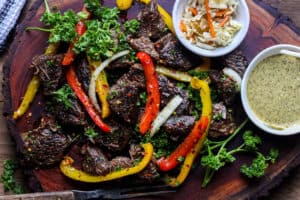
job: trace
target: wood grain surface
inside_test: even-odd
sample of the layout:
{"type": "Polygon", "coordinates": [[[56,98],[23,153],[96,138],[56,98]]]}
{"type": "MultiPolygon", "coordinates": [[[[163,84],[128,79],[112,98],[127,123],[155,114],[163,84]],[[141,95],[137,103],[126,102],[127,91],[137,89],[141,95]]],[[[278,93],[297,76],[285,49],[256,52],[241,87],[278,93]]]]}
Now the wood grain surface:
{"type": "MultiPolygon", "coordinates": [[[[272,199],[278,199],[281,197],[289,197],[287,196],[293,197],[295,197],[290,199],[297,199],[299,196],[299,191],[296,187],[299,182],[299,170],[300,172],[299,168],[298,170],[292,172],[295,173],[296,171],[296,175],[292,175],[294,176],[288,180],[289,182],[284,185],[280,185],[279,189],[281,192],[278,192],[278,189],[277,189],[274,194],[273,190],[271,195],[272,199]],[[285,195],[282,193],[287,187],[290,189],[286,189],[285,195]],[[290,184],[290,183],[295,184],[294,188],[290,184]],[[292,188],[292,192],[288,191],[292,188]],[[295,196],[290,196],[293,195],[295,196]]],[[[0,121],[0,125],[2,128],[0,134],[0,142],[1,140],[0,147],[0,159],[2,160],[8,157],[12,157],[14,154],[14,147],[9,137],[5,128],[5,126],[3,118],[1,118],[0,121]]],[[[282,6],[279,11],[286,12],[288,12],[285,14],[290,14],[290,16],[294,16],[295,21],[299,23],[298,27],[300,23],[299,14],[297,16],[297,11],[299,11],[299,3],[297,0],[291,1],[277,1],[268,0],[268,2],[273,4],[273,6],[277,6],[275,5],[282,6]],[[288,7],[289,4],[290,6],[290,2],[291,2],[292,7],[288,7]],[[285,2],[285,4],[283,3],[281,2],[285,2]],[[298,5],[298,10],[297,8],[298,5]]],[[[295,39],[299,41],[299,35],[290,33],[291,32],[287,29],[286,28],[285,33],[290,37],[296,37],[293,39],[295,39]]],[[[261,49],[257,49],[249,53],[248,58],[251,59],[257,53],[255,52],[261,49]]],[[[277,15],[277,19],[282,19],[283,21],[287,19],[286,18],[282,16],[278,17],[277,15]]],[[[1,108],[3,105],[3,97],[1,97],[1,104],[1,108]]],[[[277,31],[275,30],[273,34],[274,37],[276,37],[277,31]]],[[[266,27],[271,27],[272,24],[265,24],[266,27]]],[[[271,13],[277,14],[277,12],[270,10],[271,13]]],[[[1,61],[1,66],[2,64],[4,59],[2,56],[1,61]]],[[[243,48],[247,48],[247,44],[245,44],[243,48]]],[[[282,26],[281,25],[279,20],[279,22],[278,27],[282,26]]],[[[254,13],[258,15],[259,15],[260,12],[254,13]]],[[[280,37],[280,35],[277,36],[280,37]]],[[[288,43],[288,38],[287,41],[288,43]]],[[[272,43],[271,41],[270,44],[272,43]]],[[[2,71],[2,66],[1,69],[2,71]]]]}

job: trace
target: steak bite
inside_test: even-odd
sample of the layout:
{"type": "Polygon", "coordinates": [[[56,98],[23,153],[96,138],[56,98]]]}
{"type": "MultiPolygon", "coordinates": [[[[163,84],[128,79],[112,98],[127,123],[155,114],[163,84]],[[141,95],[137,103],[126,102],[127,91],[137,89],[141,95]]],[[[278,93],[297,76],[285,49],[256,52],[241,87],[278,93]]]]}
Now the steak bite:
{"type": "Polygon", "coordinates": [[[66,106],[63,102],[57,101],[51,105],[51,107],[50,111],[56,118],[61,124],[69,126],[83,126],[87,124],[85,113],[82,107],[76,97],[70,97],[68,98],[71,104],[71,106],[67,107],[66,106]]]}
{"type": "Polygon", "coordinates": [[[164,76],[158,76],[159,88],[161,96],[161,102],[160,107],[161,109],[165,107],[170,100],[176,95],[179,95],[183,100],[180,105],[179,105],[175,111],[176,114],[178,115],[182,114],[188,109],[189,105],[188,93],[184,90],[176,86],[175,85],[175,84],[171,82],[164,76]]]}
{"type": "Polygon", "coordinates": [[[61,63],[63,58],[63,55],[46,55],[42,54],[44,55],[35,56],[32,61],[32,63],[30,67],[34,69],[34,74],[40,77],[42,88],[43,86],[43,93],[45,96],[49,95],[57,89],[63,75],[62,67],[61,63]]]}
{"type": "Polygon", "coordinates": [[[242,78],[245,71],[247,66],[248,66],[248,62],[246,58],[243,54],[241,50],[236,50],[231,53],[223,57],[224,66],[232,69],[237,72],[240,76],[242,78]]]}
{"type": "Polygon", "coordinates": [[[131,167],[133,164],[132,160],[130,158],[122,156],[118,156],[114,158],[110,161],[107,158],[101,150],[101,149],[95,146],[92,146],[88,144],[86,144],[82,147],[81,152],[85,157],[83,161],[82,166],[83,170],[88,173],[94,175],[105,175],[109,173],[117,170],[131,167]]]}
{"type": "Polygon", "coordinates": [[[236,124],[234,123],[232,114],[226,107],[223,102],[220,102],[213,105],[212,120],[210,126],[209,132],[209,136],[216,138],[218,137],[225,136],[226,136],[233,133],[236,128],[236,124]]]}
{"type": "Polygon", "coordinates": [[[220,92],[222,100],[223,100],[226,105],[231,105],[233,102],[238,91],[238,87],[236,82],[229,77],[225,75],[222,71],[212,70],[209,73],[209,77],[211,81],[216,87],[220,92]]]}
{"type": "MultiPolygon", "coordinates": [[[[160,177],[160,174],[159,174],[157,165],[155,163],[156,161],[154,157],[152,157],[152,159],[145,169],[138,173],[137,176],[142,180],[150,183],[154,181],[160,177]]],[[[131,160],[135,161],[136,160],[138,161],[142,159],[144,155],[144,152],[142,147],[138,144],[131,144],[130,147],[129,152],[131,159],[131,160]]]]}
{"type": "Polygon", "coordinates": [[[159,55],[159,59],[158,61],[159,63],[179,70],[186,71],[192,68],[192,63],[190,62],[191,58],[188,58],[192,56],[187,54],[187,50],[185,52],[183,47],[179,42],[178,40],[171,32],[158,40],[155,44],[156,49],[159,55]]]}
{"type": "Polygon", "coordinates": [[[150,55],[151,57],[157,61],[159,60],[159,55],[154,46],[154,44],[148,37],[142,36],[138,38],[133,38],[129,40],[131,47],[137,51],[141,51],[146,53],[150,55]]]}
{"type": "Polygon", "coordinates": [[[111,87],[108,96],[108,101],[110,105],[111,110],[115,113],[125,121],[132,124],[137,122],[140,111],[140,107],[136,105],[138,99],[141,92],[145,90],[145,80],[144,73],[140,64],[135,64],[130,68],[129,72],[120,77],[116,83],[116,84],[111,87]]]}
{"type": "Polygon", "coordinates": [[[84,171],[90,174],[95,175],[105,175],[111,172],[112,170],[112,168],[107,158],[103,153],[100,148],[86,144],[82,147],[81,152],[85,157],[82,163],[82,167],[84,171]]]}
{"type": "Polygon", "coordinates": [[[137,17],[140,23],[140,28],[137,33],[138,37],[143,36],[148,37],[153,41],[155,41],[165,35],[168,29],[167,29],[165,24],[160,14],[157,9],[157,0],[154,0],[140,12],[137,17]]]}
{"type": "Polygon", "coordinates": [[[26,164],[36,166],[48,166],[54,164],[58,162],[63,159],[65,149],[68,147],[71,142],[71,138],[63,134],[61,128],[57,124],[53,116],[48,114],[42,117],[39,126],[31,131],[29,131],[24,134],[24,146],[23,150],[24,160],[26,164]]]}
{"type": "Polygon", "coordinates": [[[108,124],[111,128],[111,133],[107,134],[108,133],[102,133],[100,134],[94,139],[96,143],[105,148],[109,150],[114,152],[123,150],[128,144],[132,136],[132,130],[131,130],[127,127],[126,126],[115,121],[113,121],[111,120],[108,124]]]}
{"type": "Polygon", "coordinates": [[[195,117],[193,116],[172,116],[164,123],[163,128],[165,132],[169,134],[171,139],[175,141],[178,141],[179,138],[183,136],[187,136],[193,127],[193,126],[195,122],[195,117]]]}

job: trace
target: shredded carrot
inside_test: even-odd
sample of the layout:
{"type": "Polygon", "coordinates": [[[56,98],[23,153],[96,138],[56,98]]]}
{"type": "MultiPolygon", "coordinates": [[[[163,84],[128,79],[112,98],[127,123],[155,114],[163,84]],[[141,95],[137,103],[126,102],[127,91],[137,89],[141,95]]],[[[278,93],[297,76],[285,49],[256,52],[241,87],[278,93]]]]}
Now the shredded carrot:
{"type": "Polygon", "coordinates": [[[205,5],[207,17],[208,22],[210,30],[210,34],[212,38],[215,38],[216,37],[212,21],[212,18],[210,13],[209,0],[205,0],[205,5]]]}
{"type": "Polygon", "coordinates": [[[225,15],[227,15],[225,14],[231,10],[227,8],[228,9],[223,9],[216,12],[215,17],[221,17],[225,15]]]}
{"type": "Polygon", "coordinates": [[[226,21],[227,23],[230,17],[229,15],[226,15],[222,21],[220,22],[220,26],[223,27],[224,27],[224,26],[226,23],[226,21]]]}
{"type": "Polygon", "coordinates": [[[189,10],[193,15],[194,16],[198,15],[198,10],[197,12],[196,8],[192,7],[190,7],[189,10]]]}
{"type": "Polygon", "coordinates": [[[180,22],[180,25],[179,25],[182,32],[187,32],[187,28],[182,19],[180,22]]]}

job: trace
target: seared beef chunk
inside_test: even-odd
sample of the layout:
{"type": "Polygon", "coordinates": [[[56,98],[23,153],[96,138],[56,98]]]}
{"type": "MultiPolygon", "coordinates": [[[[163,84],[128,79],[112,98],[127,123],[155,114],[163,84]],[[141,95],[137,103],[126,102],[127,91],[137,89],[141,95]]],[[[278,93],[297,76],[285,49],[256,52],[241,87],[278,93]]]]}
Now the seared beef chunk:
{"type": "Polygon", "coordinates": [[[132,131],[130,130],[125,126],[114,121],[113,121],[108,122],[108,123],[112,130],[112,132],[108,134],[106,133],[102,133],[98,135],[95,139],[95,142],[106,148],[111,151],[120,151],[124,149],[127,146],[132,134],[132,131]]]}
{"type": "Polygon", "coordinates": [[[110,161],[108,161],[108,160],[101,150],[97,147],[96,146],[84,145],[82,148],[81,153],[85,155],[86,156],[82,164],[83,170],[88,173],[94,175],[105,175],[113,171],[120,169],[128,168],[134,165],[131,159],[127,157],[119,156],[114,158],[110,161]]]}
{"type": "MultiPolygon", "coordinates": [[[[76,67],[76,74],[80,82],[82,87],[84,90],[86,94],[88,94],[88,90],[90,82],[91,74],[90,67],[86,59],[82,59],[81,63],[80,65],[76,67]]],[[[97,67],[96,65],[95,67],[97,67]]]]}
{"type": "MultiPolygon", "coordinates": [[[[137,175],[139,178],[147,182],[152,182],[156,180],[156,179],[160,177],[160,174],[158,173],[158,169],[155,163],[155,158],[153,157],[151,161],[144,170],[143,170],[139,173],[137,175]]],[[[132,160],[138,160],[142,159],[143,155],[143,148],[139,145],[135,144],[131,144],[130,147],[129,153],[132,160]]]]}
{"type": "Polygon", "coordinates": [[[154,44],[148,37],[142,36],[140,38],[130,39],[129,42],[132,48],[138,51],[141,51],[146,53],[150,55],[153,59],[158,60],[159,60],[159,55],[155,49],[154,44]]]}
{"type": "Polygon", "coordinates": [[[226,106],[222,103],[224,102],[220,102],[213,105],[213,108],[212,119],[209,131],[209,136],[216,138],[216,137],[225,136],[230,134],[233,133],[236,128],[236,124],[234,123],[232,113],[227,110],[226,106]]]}
{"type": "Polygon", "coordinates": [[[225,67],[227,67],[231,68],[237,72],[242,78],[245,71],[247,66],[248,66],[248,62],[246,58],[243,54],[241,50],[236,50],[231,53],[225,56],[224,59],[224,63],[225,67]]]}
{"type": "Polygon", "coordinates": [[[130,158],[123,156],[118,156],[114,158],[110,161],[110,163],[114,171],[120,169],[128,168],[133,166],[133,162],[130,158]]]}
{"type": "Polygon", "coordinates": [[[233,102],[237,93],[237,87],[236,82],[229,77],[225,75],[222,71],[211,70],[209,73],[209,76],[213,84],[215,84],[221,95],[222,100],[224,101],[226,105],[231,105],[233,102]]]}
{"type": "Polygon", "coordinates": [[[160,38],[164,35],[165,35],[167,30],[165,24],[160,15],[160,14],[157,9],[157,2],[158,1],[155,0],[151,1],[150,5],[145,7],[138,15],[137,19],[140,21],[140,28],[137,34],[140,38],[140,36],[144,36],[148,37],[152,40],[154,41],[160,38]]]}
{"type": "Polygon", "coordinates": [[[107,158],[100,149],[94,146],[91,146],[86,144],[86,145],[83,146],[81,150],[81,153],[85,155],[85,158],[82,163],[83,170],[88,173],[94,175],[105,175],[111,172],[112,170],[111,164],[109,163],[107,158]]]}
{"type": "Polygon", "coordinates": [[[71,141],[71,139],[63,134],[60,127],[56,123],[53,116],[49,115],[42,116],[39,126],[31,131],[26,132],[24,138],[24,147],[23,152],[25,161],[28,165],[39,166],[48,166],[60,161],[63,158],[65,149],[67,148],[71,141]]]}
{"type": "Polygon", "coordinates": [[[189,58],[188,57],[187,53],[183,48],[176,37],[171,33],[169,33],[163,37],[158,41],[155,44],[156,49],[159,54],[159,63],[163,64],[164,65],[172,67],[176,69],[186,71],[192,68],[192,64],[189,58]]]}
{"type": "MultiPolygon", "coordinates": [[[[136,64],[131,67],[129,72],[125,74],[118,80],[116,84],[111,87],[108,100],[111,107],[111,110],[119,116],[128,123],[135,124],[138,120],[143,108],[136,105],[139,100],[140,93],[146,90],[144,73],[141,65],[136,64]]],[[[180,95],[184,100],[176,110],[176,114],[181,114],[188,108],[189,104],[188,96],[187,92],[177,87],[172,83],[164,76],[159,76],[158,78],[161,97],[161,109],[176,95],[180,95]]]]}
{"type": "Polygon", "coordinates": [[[130,60],[127,56],[123,56],[125,57],[122,57],[111,63],[107,68],[107,70],[111,70],[124,69],[129,69],[131,65],[135,64],[131,61],[130,60]]]}
{"type": "Polygon", "coordinates": [[[170,135],[172,140],[176,141],[182,136],[186,136],[191,130],[193,126],[195,121],[195,117],[193,116],[172,116],[174,117],[170,117],[163,126],[164,131],[166,132],[170,135]]]}
{"type": "Polygon", "coordinates": [[[159,88],[161,96],[161,103],[160,107],[163,108],[164,108],[169,101],[176,95],[178,95],[182,97],[183,99],[182,103],[179,105],[175,111],[177,115],[179,115],[183,113],[188,107],[189,106],[188,93],[184,90],[181,89],[176,86],[171,82],[164,76],[159,76],[158,78],[159,84],[159,88]]]}
{"type": "Polygon", "coordinates": [[[60,123],[64,125],[75,126],[82,126],[86,124],[85,112],[84,111],[78,100],[74,97],[68,97],[71,103],[71,106],[67,107],[66,106],[63,102],[57,101],[52,105],[52,109],[51,111],[54,115],[55,113],[56,118],[60,123]]]}
{"type": "Polygon", "coordinates": [[[111,110],[124,119],[127,123],[136,123],[139,115],[140,110],[136,103],[138,100],[140,92],[145,91],[145,80],[141,64],[136,64],[131,67],[129,72],[125,74],[118,80],[116,84],[112,86],[108,95],[108,101],[110,105],[111,110]]]}
{"type": "Polygon", "coordinates": [[[56,90],[62,77],[62,67],[61,62],[63,58],[63,55],[46,55],[42,54],[44,55],[37,56],[33,58],[31,66],[35,70],[34,74],[39,76],[40,80],[41,80],[41,84],[43,88],[43,94],[47,96],[48,95],[49,95],[56,90]]]}

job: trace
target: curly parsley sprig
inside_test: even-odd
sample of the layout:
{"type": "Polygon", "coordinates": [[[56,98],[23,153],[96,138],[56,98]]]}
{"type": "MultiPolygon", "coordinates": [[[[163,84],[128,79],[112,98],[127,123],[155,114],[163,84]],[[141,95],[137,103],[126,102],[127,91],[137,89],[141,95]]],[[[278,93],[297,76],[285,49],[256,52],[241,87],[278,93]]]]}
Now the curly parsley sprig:
{"type": "Polygon", "coordinates": [[[253,160],[252,164],[250,166],[244,165],[241,168],[241,173],[250,178],[255,177],[260,177],[264,175],[264,172],[268,166],[268,161],[274,163],[279,154],[277,149],[271,149],[270,154],[266,156],[259,152],[258,146],[262,143],[261,139],[258,135],[253,135],[252,131],[248,130],[244,132],[243,137],[243,143],[239,146],[231,150],[227,150],[225,146],[236,136],[249,120],[245,120],[235,131],[235,132],[226,139],[221,141],[212,141],[207,139],[205,143],[205,149],[204,153],[207,155],[202,156],[201,161],[201,165],[206,168],[205,173],[204,179],[202,185],[203,188],[210,182],[215,172],[222,168],[225,164],[234,162],[237,159],[232,155],[241,152],[249,152],[257,154],[257,158],[253,160]]]}
{"type": "Polygon", "coordinates": [[[18,165],[16,161],[12,160],[8,159],[10,160],[5,160],[3,164],[3,172],[1,176],[1,181],[3,184],[5,190],[11,191],[16,194],[21,194],[25,192],[24,188],[20,185],[16,183],[14,175],[15,173],[15,171],[18,167],[18,165]]]}

